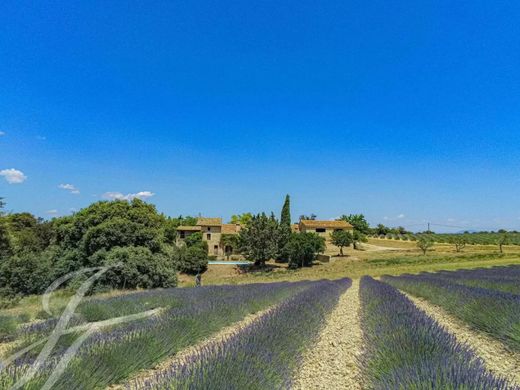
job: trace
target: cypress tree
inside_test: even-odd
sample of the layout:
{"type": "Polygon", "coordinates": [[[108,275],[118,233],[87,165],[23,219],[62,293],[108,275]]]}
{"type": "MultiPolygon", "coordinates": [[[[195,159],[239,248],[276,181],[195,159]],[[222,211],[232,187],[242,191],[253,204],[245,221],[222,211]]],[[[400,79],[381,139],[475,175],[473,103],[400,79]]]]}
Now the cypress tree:
{"type": "Polygon", "coordinates": [[[290,204],[290,197],[287,193],[285,200],[281,213],[281,217],[280,222],[281,225],[291,226],[290,204]]]}
{"type": "Polygon", "coordinates": [[[281,216],[278,237],[278,250],[277,261],[282,262],[287,262],[289,259],[289,257],[287,249],[287,245],[290,239],[292,231],[291,228],[290,203],[290,199],[289,195],[286,195],[285,201],[281,212],[281,216]]]}

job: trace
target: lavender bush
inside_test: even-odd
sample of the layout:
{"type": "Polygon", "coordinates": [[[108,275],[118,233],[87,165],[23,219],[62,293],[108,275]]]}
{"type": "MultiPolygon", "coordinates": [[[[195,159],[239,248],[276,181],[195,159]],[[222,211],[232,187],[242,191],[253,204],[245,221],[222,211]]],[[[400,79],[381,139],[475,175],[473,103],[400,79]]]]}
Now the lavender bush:
{"type": "MultiPolygon", "coordinates": [[[[124,324],[101,330],[89,338],[81,347],[78,353],[54,388],[59,389],[84,388],[92,389],[105,387],[110,384],[119,382],[137,370],[147,368],[210,335],[223,327],[240,320],[246,315],[261,310],[310,287],[313,282],[278,283],[235,286],[213,286],[197,288],[173,289],[166,292],[175,303],[172,307],[166,308],[160,315],[124,324]]],[[[45,382],[55,363],[60,359],[62,354],[78,335],[70,335],[62,339],[51,359],[39,376],[26,386],[27,389],[39,389],[45,382]]],[[[16,362],[15,367],[0,373],[0,383],[14,383],[34,360],[36,351],[23,357],[16,362]]],[[[117,316],[121,314],[120,306],[116,305],[117,316]]],[[[140,300],[142,296],[132,294],[134,298],[140,300]]],[[[127,296],[121,299],[125,301],[132,298],[127,296]]],[[[144,291],[145,296],[151,294],[144,291]]]]}
{"type": "Polygon", "coordinates": [[[365,276],[361,281],[360,297],[361,301],[361,323],[363,328],[365,351],[361,358],[361,362],[371,389],[469,389],[476,390],[493,389],[497,390],[516,389],[503,379],[497,378],[486,371],[481,360],[466,347],[456,342],[455,338],[424,313],[416,308],[410,300],[392,286],[365,276]]]}
{"type": "Polygon", "coordinates": [[[128,389],[285,389],[290,388],[293,375],[299,367],[304,349],[313,343],[325,321],[326,316],[336,305],[340,295],[352,284],[348,278],[336,281],[320,281],[312,283],[311,287],[285,301],[270,312],[248,326],[238,331],[230,338],[224,341],[213,343],[199,350],[181,363],[172,366],[166,370],[157,374],[153,379],[144,381],[134,381],[128,384],[128,389]]]}
{"type": "Polygon", "coordinates": [[[493,289],[478,287],[473,287],[458,283],[440,274],[420,274],[418,275],[402,275],[397,277],[385,276],[383,280],[396,287],[416,296],[424,298],[433,303],[442,307],[448,312],[462,320],[478,330],[483,331],[515,348],[520,350],[520,295],[514,294],[493,289]]]}

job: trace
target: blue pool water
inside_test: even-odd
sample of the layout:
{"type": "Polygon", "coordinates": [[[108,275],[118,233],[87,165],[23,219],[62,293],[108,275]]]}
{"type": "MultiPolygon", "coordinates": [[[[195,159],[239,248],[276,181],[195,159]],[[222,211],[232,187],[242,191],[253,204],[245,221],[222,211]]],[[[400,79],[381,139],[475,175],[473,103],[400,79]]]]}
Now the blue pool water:
{"type": "Polygon", "coordinates": [[[250,265],[253,263],[246,261],[208,261],[208,264],[211,265],[250,265]]]}

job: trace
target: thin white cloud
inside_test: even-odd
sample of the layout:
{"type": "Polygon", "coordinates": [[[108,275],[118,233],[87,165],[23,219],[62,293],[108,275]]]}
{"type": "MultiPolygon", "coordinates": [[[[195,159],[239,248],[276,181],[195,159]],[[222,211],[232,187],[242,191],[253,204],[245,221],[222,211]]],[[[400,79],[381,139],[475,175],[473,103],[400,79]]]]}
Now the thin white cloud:
{"type": "Polygon", "coordinates": [[[0,136],[4,136],[7,134],[5,132],[1,131],[0,132],[0,136]]]}
{"type": "Polygon", "coordinates": [[[142,192],[135,193],[123,194],[120,192],[106,192],[102,197],[106,199],[113,200],[131,200],[136,198],[140,199],[145,200],[155,195],[153,192],[149,191],[140,191],[142,192]]]}
{"type": "Polygon", "coordinates": [[[405,218],[405,214],[399,214],[397,217],[397,219],[401,219],[405,218]]]}
{"type": "Polygon", "coordinates": [[[74,185],[70,184],[60,184],[58,187],[62,189],[67,190],[72,194],[80,194],[79,188],[78,190],[74,185]]]}
{"type": "Polygon", "coordinates": [[[52,210],[47,210],[46,213],[50,215],[56,215],[58,214],[58,210],[54,209],[50,209],[52,210]]]}
{"type": "Polygon", "coordinates": [[[0,176],[3,176],[8,183],[11,184],[19,184],[24,182],[27,178],[27,177],[23,172],[13,168],[9,169],[5,169],[0,171],[0,176]]]}

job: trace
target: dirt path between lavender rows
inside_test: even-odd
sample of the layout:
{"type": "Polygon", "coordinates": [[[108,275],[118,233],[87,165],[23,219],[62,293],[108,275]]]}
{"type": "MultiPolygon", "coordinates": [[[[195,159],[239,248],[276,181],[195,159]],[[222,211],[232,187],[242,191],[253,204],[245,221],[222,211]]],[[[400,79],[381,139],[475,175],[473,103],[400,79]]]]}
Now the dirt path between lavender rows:
{"type": "Polygon", "coordinates": [[[424,299],[416,297],[401,291],[405,295],[420,309],[435,320],[457,339],[459,343],[465,344],[469,347],[483,360],[485,365],[488,370],[497,376],[504,378],[513,384],[520,385],[520,354],[514,352],[502,343],[491,337],[481,332],[475,330],[465,323],[451,315],[440,307],[432,304],[424,299]]]}
{"type": "Polygon", "coordinates": [[[225,341],[242,328],[246,327],[277,307],[280,304],[276,304],[254,314],[249,314],[240,321],[223,328],[211,336],[194,345],[180,351],[171,357],[158,363],[155,367],[137,372],[123,384],[112,385],[106,388],[109,390],[121,390],[126,389],[126,383],[130,383],[136,380],[140,381],[142,383],[149,379],[153,379],[155,375],[167,369],[176,363],[180,363],[200,349],[212,343],[220,341],[225,341]]]}
{"type": "Polygon", "coordinates": [[[296,376],[292,389],[300,390],[323,389],[340,389],[359,390],[363,389],[361,375],[357,360],[362,348],[362,336],[359,318],[359,280],[354,280],[352,285],[340,298],[337,306],[330,315],[317,341],[304,356],[303,364],[296,376]]]}

